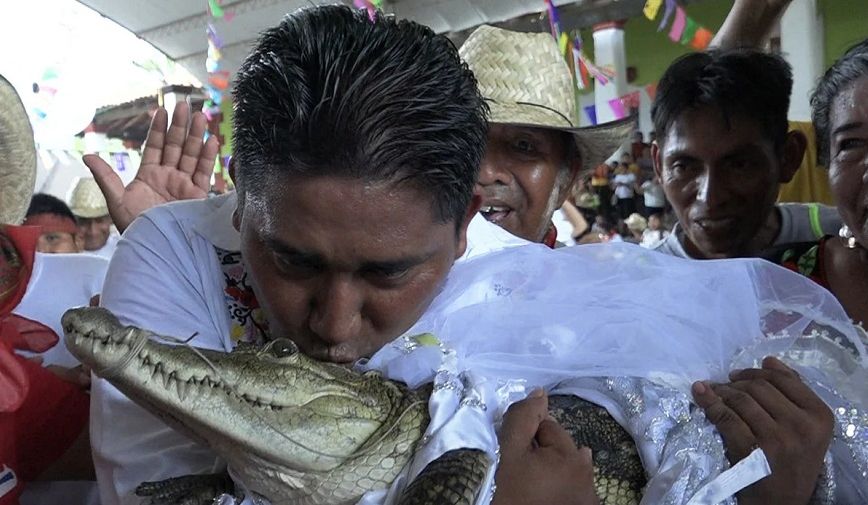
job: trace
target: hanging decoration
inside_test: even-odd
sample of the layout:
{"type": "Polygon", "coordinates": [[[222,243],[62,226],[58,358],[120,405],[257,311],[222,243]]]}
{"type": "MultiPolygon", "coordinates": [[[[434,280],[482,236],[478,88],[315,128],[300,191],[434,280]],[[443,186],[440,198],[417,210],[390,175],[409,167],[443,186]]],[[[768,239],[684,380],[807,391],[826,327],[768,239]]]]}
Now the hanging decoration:
{"type": "MultiPolygon", "coordinates": [[[[224,45],[213,23],[208,22],[206,29],[208,48],[205,66],[208,73],[208,79],[204,86],[208,94],[209,98],[203,106],[203,113],[210,122],[215,115],[220,114],[220,105],[223,99],[223,95],[229,87],[230,75],[228,71],[222,69],[223,49],[224,45]]],[[[234,12],[224,10],[219,0],[207,0],[207,9],[210,16],[214,19],[222,19],[226,22],[231,22],[234,17],[234,12]]]]}
{"type": "Polygon", "coordinates": [[[669,32],[669,38],[674,42],[684,45],[689,45],[693,48],[700,51],[707,48],[714,36],[712,32],[687,15],[686,10],[674,0],[647,0],[643,11],[648,20],[654,20],[657,16],[664,1],[665,7],[661,22],[658,27],[658,31],[663,31],[674,16],[669,32]]]}
{"type": "Polygon", "coordinates": [[[591,125],[593,126],[597,125],[596,106],[594,105],[583,107],[589,119],[591,125]]]}
{"type": "Polygon", "coordinates": [[[359,9],[363,9],[367,10],[371,22],[375,21],[377,10],[381,9],[382,5],[382,0],[354,0],[354,6],[359,9]]]}
{"type": "Polygon", "coordinates": [[[584,53],[581,39],[577,31],[573,35],[572,40],[566,32],[562,31],[557,9],[552,0],[544,0],[548,16],[551,33],[557,43],[561,53],[568,62],[576,87],[580,90],[589,89],[591,76],[602,85],[606,85],[614,75],[614,71],[599,68],[584,53]]]}

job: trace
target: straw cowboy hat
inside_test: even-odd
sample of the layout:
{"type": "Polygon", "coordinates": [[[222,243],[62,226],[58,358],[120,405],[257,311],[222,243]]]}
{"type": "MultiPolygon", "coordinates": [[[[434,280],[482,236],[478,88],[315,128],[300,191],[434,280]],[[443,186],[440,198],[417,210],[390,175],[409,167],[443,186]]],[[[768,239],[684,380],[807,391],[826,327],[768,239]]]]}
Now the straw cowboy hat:
{"type": "Polygon", "coordinates": [[[36,151],[32,128],[23,103],[11,84],[0,74],[0,224],[20,224],[24,218],[34,189],[36,174],[36,151]]]}
{"type": "Polygon", "coordinates": [[[72,192],[69,205],[72,212],[77,218],[96,218],[108,215],[109,212],[106,201],[95,179],[88,177],[84,177],[79,180],[72,192]]]}
{"type": "Polygon", "coordinates": [[[632,213],[624,222],[628,229],[632,231],[643,232],[647,227],[647,221],[644,217],[637,213],[632,213]]]}
{"type": "Polygon", "coordinates": [[[584,171],[592,169],[610,157],[629,138],[635,128],[634,118],[590,127],[577,127],[578,122],[573,80],[568,66],[552,36],[547,33],[526,33],[510,31],[484,25],[476,29],[459,49],[459,54],[474,73],[481,93],[490,107],[489,122],[555,129],[573,134],[580,152],[584,171]]]}

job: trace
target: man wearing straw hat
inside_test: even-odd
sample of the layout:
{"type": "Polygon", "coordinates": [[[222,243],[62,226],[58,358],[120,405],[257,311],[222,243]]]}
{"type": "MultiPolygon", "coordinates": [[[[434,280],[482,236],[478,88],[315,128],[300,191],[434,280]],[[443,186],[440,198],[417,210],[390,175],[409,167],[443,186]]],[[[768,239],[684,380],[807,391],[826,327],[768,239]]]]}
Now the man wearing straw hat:
{"type": "Polygon", "coordinates": [[[118,235],[112,232],[112,220],[110,216],[106,201],[96,181],[92,178],[81,178],[74,188],[70,201],[70,207],[77,220],[78,233],[81,238],[84,251],[106,258],[110,259],[117,245],[119,239],[118,235]]]}
{"type": "Polygon", "coordinates": [[[95,482],[32,482],[49,467],[59,471],[52,474],[63,479],[93,481],[92,463],[88,457],[79,458],[87,444],[88,396],[82,387],[89,382],[89,374],[82,374],[76,361],[59,341],[61,315],[69,308],[84,305],[100,290],[107,263],[104,259],[74,254],[41,254],[35,251],[42,229],[37,226],[18,226],[24,217],[33,191],[36,172],[36,151],[30,123],[23,105],[10,83],[0,76],[0,505],[15,504],[22,493],[29,503],[95,503],[95,482]],[[37,355],[39,360],[25,359],[37,355]]]}
{"type": "Polygon", "coordinates": [[[489,129],[485,154],[475,192],[482,197],[481,212],[486,219],[501,226],[511,233],[528,240],[554,246],[556,233],[551,221],[553,213],[563,205],[578,174],[592,169],[603,162],[625,142],[634,128],[634,121],[630,119],[589,127],[578,127],[574,87],[569,68],[551,35],[544,33],[521,33],[483,25],[473,32],[460,49],[460,55],[476,76],[479,88],[490,109],[489,129]]]}

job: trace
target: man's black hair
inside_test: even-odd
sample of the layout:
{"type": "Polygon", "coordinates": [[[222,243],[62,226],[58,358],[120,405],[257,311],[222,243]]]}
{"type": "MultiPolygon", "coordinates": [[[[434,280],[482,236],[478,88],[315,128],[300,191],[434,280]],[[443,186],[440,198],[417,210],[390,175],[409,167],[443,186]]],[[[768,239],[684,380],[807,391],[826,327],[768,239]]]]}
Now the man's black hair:
{"type": "Polygon", "coordinates": [[[76,222],[75,216],[65,202],[51,195],[42,193],[38,193],[33,195],[27,212],[26,217],[42,214],[50,214],[68,218],[74,222],[76,222]]]}
{"type": "Polygon", "coordinates": [[[793,79],[790,65],[780,56],[750,49],[715,50],[688,54],[675,61],[666,71],[659,81],[655,100],[652,107],[652,115],[658,143],[665,141],[668,130],[684,111],[709,106],[720,111],[727,124],[736,116],[747,119],[758,124],[765,137],[773,142],[777,149],[782,149],[789,129],[787,118],[793,79]]]}
{"type": "Polygon", "coordinates": [[[460,61],[457,50],[448,39],[417,23],[379,15],[372,22],[365,11],[333,5],[300,10],[288,16],[276,27],[266,31],[239,70],[234,90],[234,151],[239,195],[274,185],[274,175],[350,177],[369,182],[405,183],[430,196],[437,219],[461,222],[467,210],[484,151],[487,110],[470,69],[460,61]]]}
{"type": "Polygon", "coordinates": [[[830,134],[830,115],[832,104],[839,93],[847,89],[857,80],[868,75],[868,38],[852,47],[825,72],[811,98],[812,112],[812,119],[816,133],[818,159],[820,163],[827,166],[831,155],[830,134]]]}

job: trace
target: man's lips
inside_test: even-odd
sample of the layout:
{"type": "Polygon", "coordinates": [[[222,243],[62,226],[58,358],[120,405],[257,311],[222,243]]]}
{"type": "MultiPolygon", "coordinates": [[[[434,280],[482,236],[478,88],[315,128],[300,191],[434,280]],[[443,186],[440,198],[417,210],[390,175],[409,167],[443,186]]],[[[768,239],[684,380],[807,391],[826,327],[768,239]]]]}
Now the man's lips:
{"type": "Polygon", "coordinates": [[[479,211],[485,219],[496,224],[501,224],[513,211],[513,207],[505,203],[504,201],[497,198],[489,198],[484,199],[479,211]]]}
{"type": "Polygon", "coordinates": [[[731,230],[737,224],[737,219],[733,217],[710,218],[704,217],[702,218],[693,219],[694,224],[706,232],[711,233],[718,233],[731,230]]]}

